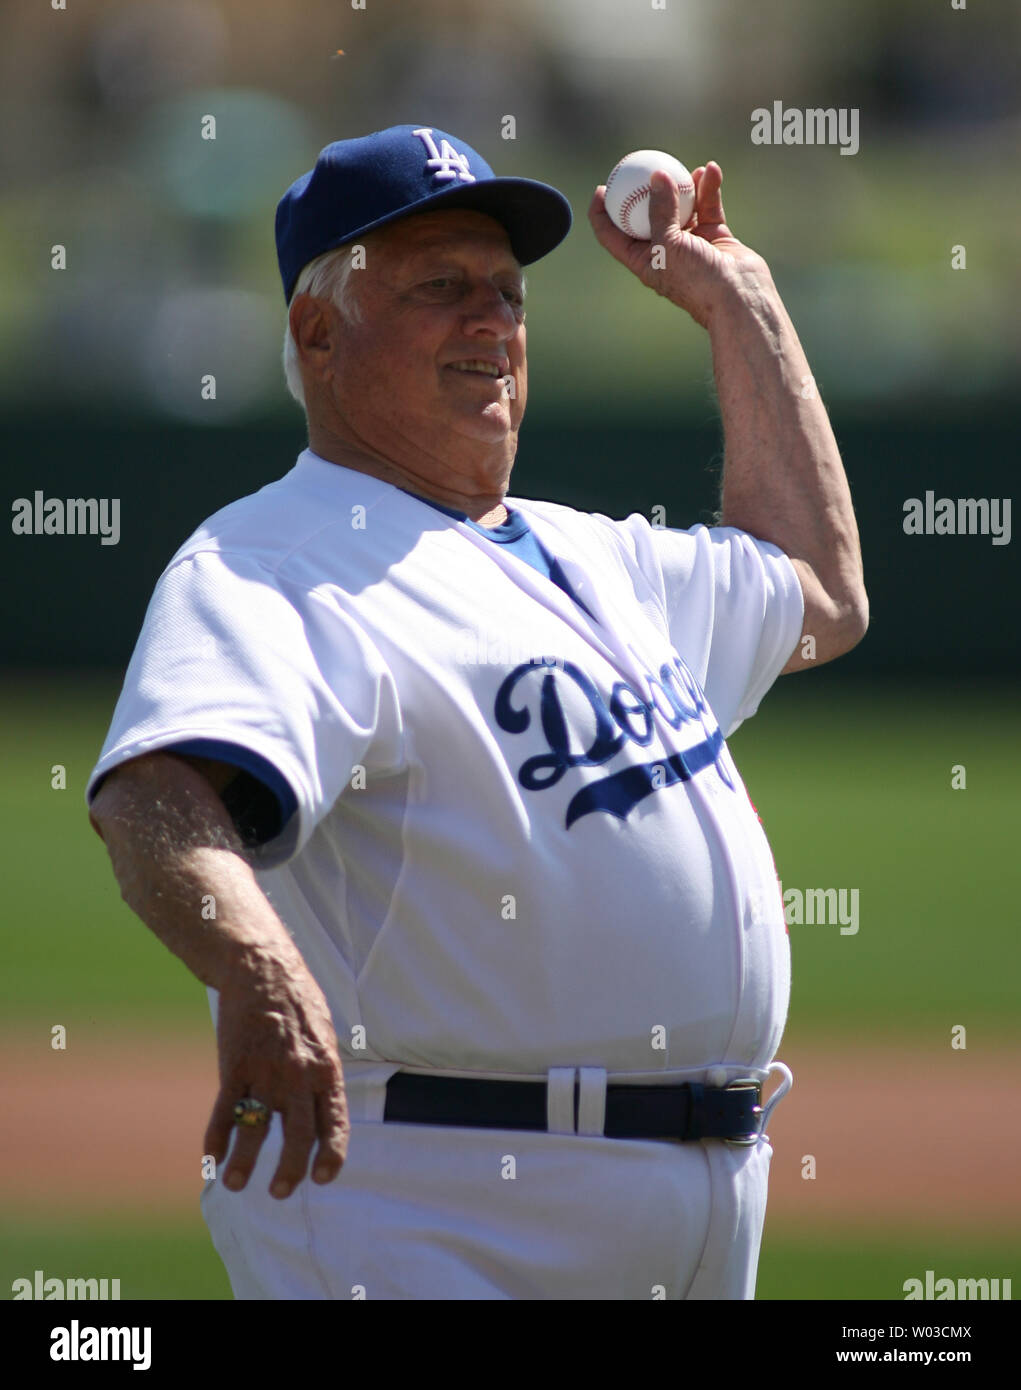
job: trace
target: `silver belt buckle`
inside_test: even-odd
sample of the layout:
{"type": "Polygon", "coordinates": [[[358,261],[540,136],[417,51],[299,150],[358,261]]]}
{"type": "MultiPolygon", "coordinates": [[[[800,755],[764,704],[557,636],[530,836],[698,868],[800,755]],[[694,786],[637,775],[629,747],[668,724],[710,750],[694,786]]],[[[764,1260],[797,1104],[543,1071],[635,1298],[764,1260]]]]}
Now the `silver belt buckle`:
{"type": "MultiPolygon", "coordinates": [[[[736,1078],[723,1088],[727,1091],[738,1090],[755,1090],[761,1103],[762,1082],[756,1079],[746,1077],[744,1078],[736,1078]]],[[[736,1147],[750,1147],[758,1143],[761,1136],[760,1131],[743,1138],[726,1138],[721,1142],[736,1147]]],[[[753,1107],[753,1113],[757,1116],[762,1114],[762,1104],[758,1104],[753,1107]]]]}

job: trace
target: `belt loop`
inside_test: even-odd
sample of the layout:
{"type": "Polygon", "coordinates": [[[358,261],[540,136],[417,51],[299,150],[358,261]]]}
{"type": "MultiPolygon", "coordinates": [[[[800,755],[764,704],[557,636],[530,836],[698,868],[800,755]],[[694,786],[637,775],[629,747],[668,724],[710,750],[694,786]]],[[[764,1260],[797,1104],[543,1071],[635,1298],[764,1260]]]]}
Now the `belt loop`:
{"type": "Polygon", "coordinates": [[[575,1068],[565,1067],[555,1067],[548,1070],[547,1079],[547,1128],[550,1133],[575,1134],[575,1112],[574,1105],[575,1083],[575,1068]]]}
{"type": "Polygon", "coordinates": [[[343,1056],[343,1069],[350,1121],[376,1124],[383,1123],[387,1097],[387,1083],[400,1069],[397,1064],[362,1061],[343,1056]]]}
{"type": "Polygon", "coordinates": [[[788,1093],[793,1085],[793,1076],[791,1071],[783,1062],[774,1061],[767,1067],[767,1081],[774,1071],[780,1072],[783,1078],[781,1083],[765,1107],[762,1114],[760,1132],[761,1138],[768,1140],[766,1126],[775,1107],[788,1093]]]}
{"type": "Polygon", "coordinates": [[[580,1067],[579,1072],[579,1100],[577,1134],[603,1136],[605,1127],[607,1073],[605,1069],[590,1067],[580,1067]]]}

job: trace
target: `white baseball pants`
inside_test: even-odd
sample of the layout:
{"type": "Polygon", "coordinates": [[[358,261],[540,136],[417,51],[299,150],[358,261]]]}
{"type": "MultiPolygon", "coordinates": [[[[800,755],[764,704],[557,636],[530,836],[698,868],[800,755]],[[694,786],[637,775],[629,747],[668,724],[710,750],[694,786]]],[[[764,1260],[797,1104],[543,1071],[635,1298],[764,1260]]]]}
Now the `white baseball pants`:
{"type": "MultiPolygon", "coordinates": [[[[202,1194],[202,1211],[238,1299],[387,1300],[724,1300],[753,1298],[772,1150],[766,1138],[742,1148],[714,1140],[687,1143],[605,1138],[598,1133],[468,1129],[382,1122],[383,1088],[394,1066],[346,1070],[353,1126],[348,1157],[339,1179],[324,1187],[307,1180],[284,1202],[267,1194],[282,1142],[281,1117],[275,1114],[253,1176],[243,1193],[232,1193],[214,1180],[202,1194]]],[[[561,1088],[562,1115],[551,1114],[552,1127],[573,1130],[573,1072],[571,1086],[561,1088]]]]}

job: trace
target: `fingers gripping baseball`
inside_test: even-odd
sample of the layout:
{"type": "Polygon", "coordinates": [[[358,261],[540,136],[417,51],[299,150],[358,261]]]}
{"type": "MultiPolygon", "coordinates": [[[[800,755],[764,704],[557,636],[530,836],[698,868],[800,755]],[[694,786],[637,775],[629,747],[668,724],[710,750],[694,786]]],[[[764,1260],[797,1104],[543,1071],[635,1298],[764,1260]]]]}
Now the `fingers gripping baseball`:
{"type": "Polygon", "coordinates": [[[651,173],[649,203],[650,240],[636,240],[615,227],[605,209],[605,186],[598,186],[588,211],[598,241],[645,285],[684,309],[705,327],[716,305],[747,277],[769,276],[763,259],[735,238],[726,223],[722,197],[722,170],[712,161],[691,171],[696,193],[693,214],[682,222],[682,205],[678,187],[668,175],[658,170],[651,173]]]}
{"type": "Polygon", "coordinates": [[[341,1066],[329,1011],[316,983],[305,973],[293,974],[285,981],[247,985],[220,993],[218,1024],[221,1086],[205,1137],[206,1151],[222,1164],[234,1135],[233,1148],[222,1178],[229,1190],[241,1190],[250,1179],[269,1128],[268,1124],[235,1125],[235,1105],[246,1096],[262,1103],[268,1113],[280,1112],[283,1129],[283,1142],[278,1164],[270,1184],[271,1195],[284,1199],[305,1177],[315,1148],[313,1177],[316,1182],[331,1182],[339,1173],[346,1155],[349,1127],[341,1066]]]}
{"type": "Polygon", "coordinates": [[[711,161],[705,166],[699,166],[692,174],[696,192],[695,199],[695,218],[702,235],[715,240],[714,229],[721,229],[728,238],[730,234],[725,224],[725,214],[721,195],[722,183],[722,171],[719,165],[711,161]]]}

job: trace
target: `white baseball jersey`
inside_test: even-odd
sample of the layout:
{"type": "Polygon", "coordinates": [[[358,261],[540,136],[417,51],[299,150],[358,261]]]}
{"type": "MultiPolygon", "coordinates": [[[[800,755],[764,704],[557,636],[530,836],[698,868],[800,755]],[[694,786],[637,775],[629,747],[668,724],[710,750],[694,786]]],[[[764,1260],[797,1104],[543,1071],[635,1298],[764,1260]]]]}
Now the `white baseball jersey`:
{"type": "Polygon", "coordinates": [[[583,1067],[641,1080],[763,1073],[779,1045],[789,997],[789,948],[771,852],[724,740],[757,706],[795,649],[803,623],[803,594],[791,562],[775,547],[732,528],[656,529],[636,514],[621,522],[554,504],[507,496],[505,506],[523,517],[574,595],[474,527],[391,485],[304,451],[287,476],[215,514],[180,549],[158,582],[88,794],[114,765],[140,754],[201,739],[237,747],[278,778],[286,823],[254,852],[259,880],[326,994],[349,1070],[395,1067],[546,1078],[552,1069],[583,1067]]]}
{"type": "Polygon", "coordinates": [[[567,1061],[621,1071],[769,1062],[778,1044],[787,1006],[788,949],[771,852],[722,738],[753,712],[799,640],[804,608],[791,563],[774,547],[733,529],[656,530],[637,514],[620,523],[553,504],[507,498],[560,564],[591,618],[554,583],[473,530],[393,486],[305,453],[288,476],[216,514],[181,548],[158,583],[93,782],[123,759],[198,736],[238,744],[275,766],[293,790],[298,808],[281,835],[257,851],[260,879],[319,979],[345,1039],[364,1024],[368,1056],[428,1067],[535,1073],[567,1061]]]}

